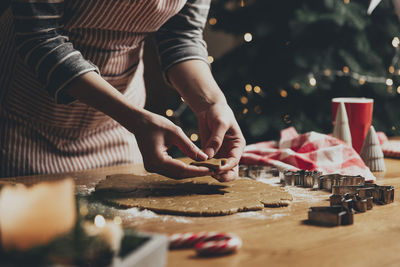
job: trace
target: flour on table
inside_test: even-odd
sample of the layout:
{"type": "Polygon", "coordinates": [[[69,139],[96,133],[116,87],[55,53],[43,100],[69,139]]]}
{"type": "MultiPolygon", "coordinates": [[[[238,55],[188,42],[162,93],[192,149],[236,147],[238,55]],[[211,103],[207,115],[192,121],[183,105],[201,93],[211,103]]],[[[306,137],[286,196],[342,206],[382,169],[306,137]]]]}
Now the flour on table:
{"type": "MultiPolygon", "coordinates": [[[[322,191],[315,191],[309,188],[305,188],[292,186],[285,186],[284,189],[293,197],[293,201],[291,202],[304,202],[313,203],[322,201],[327,199],[329,197],[325,194],[321,194],[322,191]]],[[[262,178],[256,179],[257,181],[268,184],[272,186],[281,186],[279,177],[275,177],[271,178],[262,178]]]]}

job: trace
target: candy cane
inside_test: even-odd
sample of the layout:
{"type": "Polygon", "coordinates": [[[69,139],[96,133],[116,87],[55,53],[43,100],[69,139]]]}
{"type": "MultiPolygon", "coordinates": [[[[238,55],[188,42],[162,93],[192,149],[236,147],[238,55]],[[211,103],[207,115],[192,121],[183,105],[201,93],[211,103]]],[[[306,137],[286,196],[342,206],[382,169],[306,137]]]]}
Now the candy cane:
{"type": "Polygon", "coordinates": [[[169,236],[169,244],[171,249],[178,248],[185,248],[194,247],[198,255],[206,256],[207,255],[213,255],[231,253],[237,251],[241,247],[242,243],[241,239],[237,236],[232,234],[221,233],[213,232],[202,232],[198,233],[183,233],[173,234],[169,236]]]}

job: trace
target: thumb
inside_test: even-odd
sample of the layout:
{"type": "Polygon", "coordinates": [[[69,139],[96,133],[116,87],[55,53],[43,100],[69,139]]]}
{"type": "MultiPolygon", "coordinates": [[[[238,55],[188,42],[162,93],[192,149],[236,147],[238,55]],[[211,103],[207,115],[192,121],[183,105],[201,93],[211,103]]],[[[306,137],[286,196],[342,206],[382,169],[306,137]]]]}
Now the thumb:
{"type": "Polygon", "coordinates": [[[214,157],[217,152],[220,148],[223,142],[226,133],[229,127],[223,124],[219,124],[212,132],[209,137],[206,144],[205,148],[205,152],[208,156],[210,158],[214,157]]]}
{"type": "Polygon", "coordinates": [[[173,139],[173,144],[177,146],[185,155],[195,160],[200,161],[207,160],[208,156],[191,141],[185,134],[182,130],[182,129],[178,127],[174,134],[173,139]]]}

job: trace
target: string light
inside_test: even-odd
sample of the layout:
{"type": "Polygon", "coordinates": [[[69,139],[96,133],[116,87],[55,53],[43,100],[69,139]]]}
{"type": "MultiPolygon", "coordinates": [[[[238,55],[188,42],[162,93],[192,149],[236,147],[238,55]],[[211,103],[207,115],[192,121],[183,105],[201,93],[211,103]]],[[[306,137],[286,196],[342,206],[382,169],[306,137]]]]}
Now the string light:
{"type": "Polygon", "coordinates": [[[392,129],[394,132],[396,129],[396,128],[393,124],[392,129]]]}
{"type": "Polygon", "coordinates": [[[209,20],[209,24],[211,25],[215,25],[217,23],[217,19],[213,17],[212,16],[209,20]]]}
{"type": "Polygon", "coordinates": [[[400,39],[398,37],[394,37],[392,41],[392,46],[396,48],[400,45],[400,39]]]}
{"type": "Polygon", "coordinates": [[[96,215],[94,219],[94,224],[98,227],[100,228],[104,227],[106,223],[104,217],[101,215],[96,215]]]}
{"type": "Polygon", "coordinates": [[[247,92],[251,92],[252,90],[253,89],[251,84],[247,84],[245,85],[245,89],[247,92]]]}
{"type": "Polygon", "coordinates": [[[181,96],[181,101],[184,102],[185,102],[184,98],[182,97],[181,96]]]}
{"type": "Polygon", "coordinates": [[[325,69],[324,72],[325,77],[326,76],[330,76],[331,74],[331,70],[329,69],[325,69]]]}
{"type": "Polygon", "coordinates": [[[174,111],[171,109],[167,109],[165,113],[168,117],[172,117],[174,115],[174,111]]]}
{"type": "Polygon", "coordinates": [[[114,224],[118,225],[122,224],[122,220],[121,217],[117,216],[115,216],[113,220],[114,224]]]}
{"type": "Polygon", "coordinates": [[[254,107],[254,111],[256,114],[260,114],[261,112],[261,107],[258,105],[254,107]]]}
{"type": "Polygon", "coordinates": [[[194,133],[192,133],[190,137],[191,141],[195,142],[198,141],[199,137],[198,134],[194,133]]]}
{"type": "Polygon", "coordinates": [[[364,82],[375,83],[384,83],[386,82],[386,78],[382,77],[378,77],[363,75],[360,74],[355,72],[351,72],[347,73],[347,74],[340,70],[336,71],[335,70],[335,75],[339,77],[346,76],[354,79],[360,81],[358,80],[363,79],[366,81],[364,82]]]}
{"type": "Polygon", "coordinates": [[[240,3],[240,7],[242,7],[242,9],[245,5],[245,4],[244,0],[241,0],[240,3]]]}
{"type": "Polygon", "coordinates": [[[245,33],[244,36],[244,40],[247,42],[251,42],[253,38],[251,33],[245,33]]]}
{"type": "Polygon", "coordinates": [[[350,2],[350,0],[344,0],[345,5],[346,4],[349,4],[350,2]]]}
{"type": "Polygon", "coordinates": [[[246,105],[248,102],[248,98],[244,96],[243,95],[240,99],[240,102],[244,105],[246,105]]]}
{"type": "MultiPolygon", "coordinates": [[[[373,76],[362,74],[360,74],[350,70],[349,66],[343,66],[342,70],[335,70],[325,69],[321,72],[316,72],[308,76],[308,83],[314,87],[317,85],[317,78],[321,77],[321,75],[328,76],[334,75],[338,77],[348,77],[358,81],[359,85],[364,85],[366,83],[374,83],[387,84],[387,93],[393,93],[394,89],[393,88],[394,83],[393,79],[386,77],[373,76]]],[[[396,48],[396,52],[392,59],[392,61],[388,68],[388,73],[400,76],[400,69],[396,69],[395,67],[399,59],[398,50],[400,43],[399,37],[394,37],[392,40],[392,46],[396,48]]],[[[181,97],[182,102],[176,111],[169,109],[166,110],[166,115],[170,117],[174,116],[177,120],[187,106],[181,97]]],[[[249,94],[253,92],[262,95],[262,90],[259,85],[254,87],[250,84],[245,84],[245,91],[249,94]]],[[[243,36],[245,42],[251,42],[253,39],[252,33],[246,32],[243,36]]],[[[285,89],[280,89],[279,93],[282,98],[288,98],[288,93],[285,89]]],[[[241,96],[240,101],[243,105],[247,105],[249,103],[249,99],[245,96],[241,96]]],[[[217,18],[209,18],[209,25],[215,25],[217,22],[217,18]]],[[[257,105],[254,108],[254,113],[261,114],[261,107],[257,105]]],[[[295,90],[300,90],[300,83],[296,82],[292,84],[295,90]]],[[[288,113],[283,118],[286,123],[291,123],[290,118],[288,113]]],[[[192,134],[189,139],[197,141],[198,138],[197,134],[192,134]]],[[[249,111],[248,108],[244,108],[241,113],[246,115],[249,111]]],[[[400,85],[396,87],[395,93],[400,94],[400,85]]],[[[214,58],[211,56],[208,57],[210,63],[214,62],[214,58]]],[[[349,4],[351,0],[343,0],[345,4],[349,4]]],[[[244,1],[241,0],[241,6],[244,6],[244,1]]],[[[288,45],[289,41],[285,44],[288,45]]]]}
{"type": "Polygon", "coordinates": [[[316,86],[317,82],[315,78],[313,77],[312,76],[309,80],[309,84],[312,86],[316,86]]]}

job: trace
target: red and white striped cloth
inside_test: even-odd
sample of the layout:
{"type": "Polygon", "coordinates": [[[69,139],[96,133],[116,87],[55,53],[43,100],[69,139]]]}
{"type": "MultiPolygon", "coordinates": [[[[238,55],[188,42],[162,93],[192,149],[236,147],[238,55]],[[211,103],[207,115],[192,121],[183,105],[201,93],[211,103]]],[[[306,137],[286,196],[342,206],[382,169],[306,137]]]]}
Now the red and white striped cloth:
{"type": "Polygon", "coordinates": [[[378,132],[377,135],[382,148],[383,153],[385,157],[400,158],[400,140],[389,140],[386,135],[386,134],[382,132],[378,132]]]}
{"type": "Polygon", "coordinates": [[[281,131],[281,139],[279,142],[273,141],[262,142],[250,145],[246,147],[241,159],[241,164],[252,165],[270,165],[278,167],[279,169],[292,170],[297,170],[301,169],[308,170],[316,170],[320,171],[324,174],[337,173],[345,175],[360,175],[364,177],[369,181],[374,181],[376,179],[359,155],[353,148],[342,141],[331,136],[315,132],[310,132],[299,135],[293,127],[291,127],[281,131]]]}

